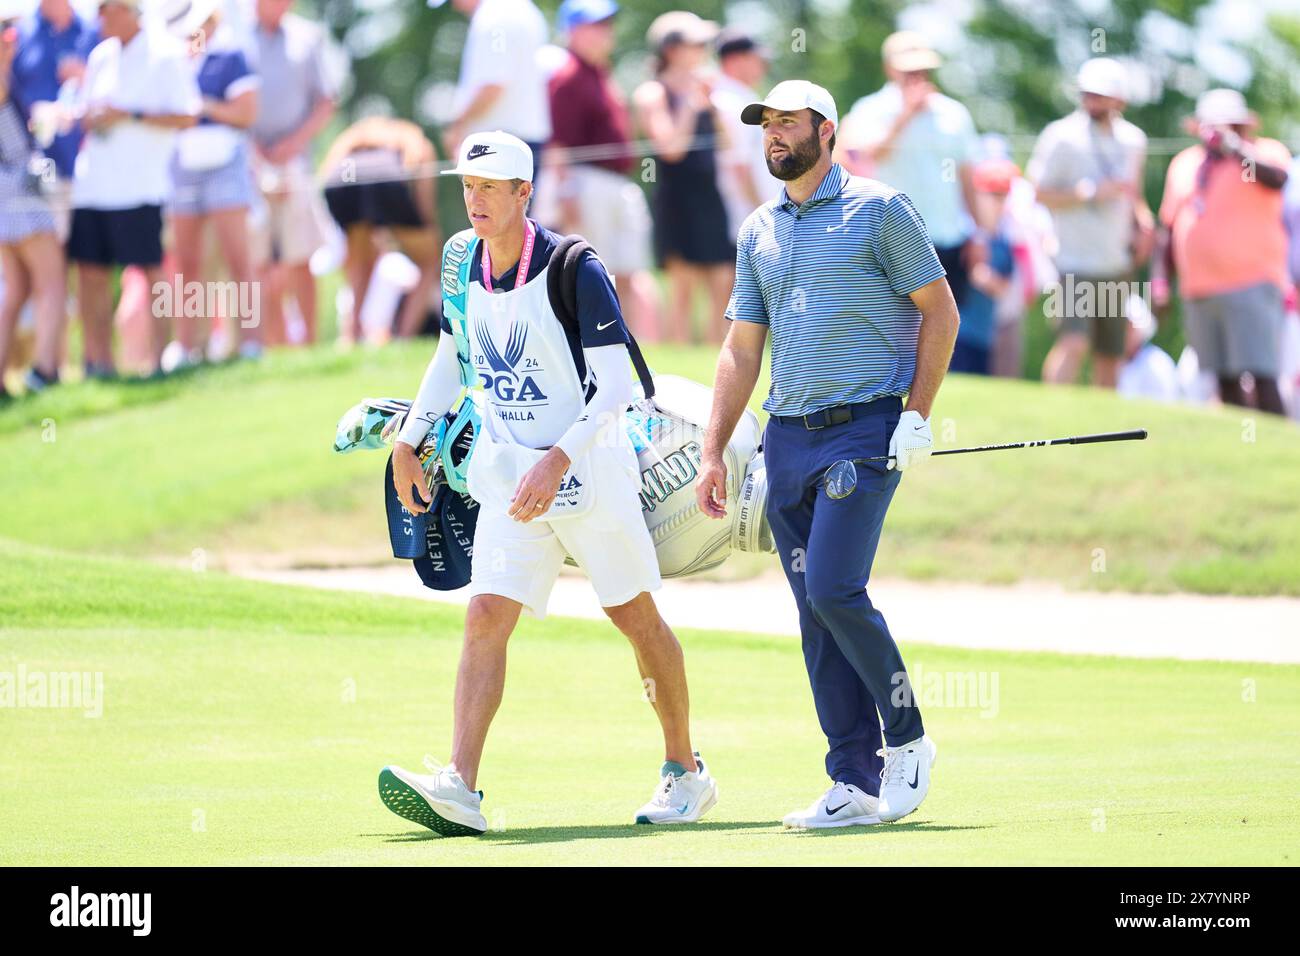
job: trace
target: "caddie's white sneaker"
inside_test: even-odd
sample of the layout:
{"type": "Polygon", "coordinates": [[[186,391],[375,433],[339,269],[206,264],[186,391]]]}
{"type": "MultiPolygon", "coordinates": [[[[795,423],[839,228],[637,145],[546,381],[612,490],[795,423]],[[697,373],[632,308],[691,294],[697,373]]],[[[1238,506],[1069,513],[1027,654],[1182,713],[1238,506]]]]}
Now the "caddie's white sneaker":
{"type": "Polygon", "coordinates": [[[378,780],[379,795],[386,806],[395,814],[446,836],[482,835],[487,829],[487,822],[481,810],[482,791],[471,791],[453,766],[442,767],[431,761],[426,761],[434,772],[429,774],[415,774],[394,765],[386,766],[380,773],[378,780]]]}
{"type": "Polygon", "coordinates": [[[917,809],[927,795],[930,779],[930,773],[937,755],[937,748],[927,735],[899,747],[886,747],[876,753],[884,757],[884,766],[881,772],[882,782],[879,803],[879,816],[882,821],[891,822],[899,820],[917,809]]]}
{"type": "Polygon", "coordinates": [[[881,820],[878,814],[878,799],[855,786],[837,781],[820,797],[806,809],[793,811],[784,817],[783,826],[787,829],[816,829],[879,824],[881,820]]]}
{"type": "Polygon", "coordinates": [[[635,817],[635,824],[675,824],[696,822],[717,802],[718,787],[697,751],[694,755],[696,762],[696,770],[682,773],[683,768],[675,762],[666,762],[661,769],[661,780],[651,800],[639,809],[635,817]]]}

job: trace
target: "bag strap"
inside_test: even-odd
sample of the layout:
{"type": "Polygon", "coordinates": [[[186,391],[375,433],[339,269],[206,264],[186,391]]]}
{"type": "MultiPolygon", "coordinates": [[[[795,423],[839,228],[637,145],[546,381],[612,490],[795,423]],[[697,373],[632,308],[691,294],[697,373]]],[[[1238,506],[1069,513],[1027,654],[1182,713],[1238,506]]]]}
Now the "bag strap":
{"type": "MultiPolygon", "coordinates": [[[[580,381],[586,382],[587,372],[578,317],[578,271],[583,255],[596,255],[591,245],[579,235],[571,235],[561,239],[548,264],[547,285],[548,296],[552,309],[559,320],[566,336],[580,381]]],[[[635,338],[629,329],[627,348],[646,398],[653,397],[655,389],[652,375],[635,338]]]]}
{"type": "Polygon", "coordinates": [[[470,359],[470,349],[467,328],[467,298],[470,269],[479,240],[471,228],[455,234],[447,240],[443,248],[441,278],[444,313],[447,317],[455,342],[463,387],[472,388],[479,384],[470,359]]]}

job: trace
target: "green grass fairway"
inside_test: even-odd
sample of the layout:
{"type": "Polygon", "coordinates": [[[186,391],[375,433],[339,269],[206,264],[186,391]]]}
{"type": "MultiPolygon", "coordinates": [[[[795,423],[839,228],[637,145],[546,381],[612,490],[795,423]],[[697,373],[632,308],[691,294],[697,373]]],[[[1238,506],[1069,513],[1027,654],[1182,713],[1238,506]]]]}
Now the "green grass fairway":
{"type": "Polygon", "coordinates": [[[418,767],[423,753],[446,759],[460,613],[416,602],[284,588],[124,559],[76,557],[0,542],[0,673],[100,672],[103,676],[103,716],[90,719],[77,709],[0,708],[0,804],[4,819],[0,864],[664,864],[1296,864],[1300,823],[1300,668],[972,652],[917,646],[905,648],[913,671],[997,675],[997,711],[928,706],[927,726],[940,748],[930,800],[906,824],[815,834],[783,833],[778,819],[822,789],[821,746],[797,640],[682,630],[691,681],[695,734],[721,785],[721,802],[702,825],[676,830],[629,826],[632,811],[651,793],[661,755],[656,728],[625,643],[608,626],[558,619],[523,624],[513,640],[505,704],[493,729],[482,781],[492,832],[479,839],[443,839],[390,814],[376,796],[376,773],[386,761],[418,767]]]}
{"type": "MultiPolygon", "coordinates": [[[[893,507],[876,567],[878,574],[1009,583],[1026,577],[1055,581],[1077,588],[1257,594],[1300,594],[1300,511],[1294,500],[1300,470],[1300,430],[1290,423],[1231,412],[1127,402],[1095,390],[954,377],[945,383],[932,419],[940,448],[1147,426],[1149,442],[1012,452],[938,460],[905,480],[893,507]]],[[[364,396],[409,396],[415,391],[430,352],[428,341],[340,354],[330,348],[273,354],[261,363],[208,368],[161,382],[72,385],[0,409],[0,501],[0,538],[76,551],[127,554],[219,569],[243,558],[299,565],[381,563],[388,559],[381,506],[382,456],[378,451],[341,456],[331,452],[334,424],[345,409],[364,396]]],[[[711,382],[714,349],[648,349],[654,368],[711,382]]],[[[722,576],[749,575],[775,565],[767,556],[724,564],[722,576]]],[[[753,402],[756,409],[767,389],[763,381],[753,402]]]]}

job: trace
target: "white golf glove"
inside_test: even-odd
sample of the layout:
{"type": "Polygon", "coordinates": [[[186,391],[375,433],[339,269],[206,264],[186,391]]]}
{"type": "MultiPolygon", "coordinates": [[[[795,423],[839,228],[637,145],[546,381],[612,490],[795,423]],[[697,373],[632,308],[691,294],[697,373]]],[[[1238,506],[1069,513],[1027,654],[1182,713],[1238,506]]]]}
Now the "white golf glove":
{"type": "Polygon", "coordinates": [[[933,440],[929,421],[915,411],[903,411],[889,443],[889,454],[895,458],[886,464],[888,469],[897,468],[900,472],[927,460],[932,451],[933,440]]]}

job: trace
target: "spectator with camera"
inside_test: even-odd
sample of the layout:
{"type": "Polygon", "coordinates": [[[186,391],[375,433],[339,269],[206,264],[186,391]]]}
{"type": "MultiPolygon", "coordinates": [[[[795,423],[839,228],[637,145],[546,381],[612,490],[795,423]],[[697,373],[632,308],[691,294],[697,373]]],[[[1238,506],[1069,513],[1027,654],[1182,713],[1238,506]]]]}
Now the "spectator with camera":
{"type": "Polygon", "coordinates": [[[1153,275],[1153,298],[1158,309],[1169,302],[1169,279],[1165,270],[1171,262],[1178,279],[1186,335],[1203,368],[1214,373],[1223,402],[1240,406],[1249,404],[1242,378],[1248,373],[1253,380],[1253,404],[1263,411],[1285,415],[1278,384],[1280,346],[1284,319],[1284,291],[1287,285],[1287,237],[1283,217],[1283,191],[1291,158],[1282,142],[1254,135],[1257,123],[1240,91],[1214,88],[1197,101],[1193,127],[1200,141],[1176,155],[1168,168],[1159,218],[1165,230],[1153,275]]]}

